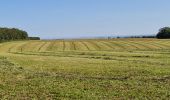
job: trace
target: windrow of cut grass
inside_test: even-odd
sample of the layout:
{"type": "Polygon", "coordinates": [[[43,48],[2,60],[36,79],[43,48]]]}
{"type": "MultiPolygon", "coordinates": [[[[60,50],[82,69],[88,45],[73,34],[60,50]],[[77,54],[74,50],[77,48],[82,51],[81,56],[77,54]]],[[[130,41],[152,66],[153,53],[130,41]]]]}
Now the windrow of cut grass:
{"type": "Polygon", "coordinates": [[[16,42],[18,41],[11,43],[3,43],[0,47],[1,50],[11,52],[49,52],[68,51],[113,51],[136,50],[165,50],[170,49],[170,42],[166,40],[159,40],[155,39],[149,40],[143,40],[143,41],[139,39],[140,40],[123,39],[125,40],[119,39],[121,40],[106,40],[102,39],[100,40],[65,40],[47,41],[32,41],[16,42]]]}

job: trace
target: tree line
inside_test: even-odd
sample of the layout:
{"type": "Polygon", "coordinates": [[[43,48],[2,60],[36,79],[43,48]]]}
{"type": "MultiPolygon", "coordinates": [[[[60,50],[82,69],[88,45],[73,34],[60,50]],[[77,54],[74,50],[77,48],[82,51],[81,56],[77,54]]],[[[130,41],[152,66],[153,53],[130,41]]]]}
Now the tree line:
{"type": "Polygon", "coordinates": [[[28,40],[26,39],[33,40],[31,39],[35,40],[39,40],[41,38],[37,37],[28,37],[28,33],[25,31],[15,28],[0,28],[0,41],[4,41],[17,40],[28,40]]]}
{"type": "MultiPolygon", "coordinates": [[[[150,35],[146,36],[127,36],[121,37],[119,36],[115,38],[151,38],[164,39],[170,39],[170,27],[162,27],[164,28],[160,28],[158,33],[156,35],[152,35],[148,36],[150,35]]],[[[108,39],[113,39],[110,37],[108,37],[108,39]]]]}
{"type": "Polygon", "coordinates": [[[28,37],[29,40],[40,40],[40,37],[28,37]]]}
{"type": "MultiPolygon", "coordinates": [[[[40,40],[40,37],[29,37],[27,32],[16,28],[1,28],[0,26],[0,41],[4,41],[15,40],[40,40]]],[[[119,38],[155,38],[162,39],[166,39],[170,38],[170,27],[164,27],[160,29],[156,36],[137,36],[121,37],[116,37],[119,38]]],[[[109,40],[111,37],[108,37],[109,40]]]]}
{"type": "Polygon", "coordinates": [[[14,28],[0,28],[0,40],[23,40],[28,38],[28,35],[26,31],[25,33],[25,31],[14,28]]]}

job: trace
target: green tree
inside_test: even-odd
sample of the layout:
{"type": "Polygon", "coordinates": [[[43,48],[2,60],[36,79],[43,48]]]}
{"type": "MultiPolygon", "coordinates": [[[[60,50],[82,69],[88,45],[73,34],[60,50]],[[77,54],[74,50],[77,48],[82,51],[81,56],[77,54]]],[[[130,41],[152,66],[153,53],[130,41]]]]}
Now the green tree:
{"type": "Polygon", "coordinates": [[[161,28],[158,33],[156,37],[160,39],[166,39],[170,38],[170,27],[163,27],[165,28],[161,28]]]}
{"type": "Polygon", "coordinates": [[[27,32],[16,28],[0,28],[0,41],[4,41],[5,39],[5,41],[12,40],[21,40],[28,39],[28,35],[27,32]]]}

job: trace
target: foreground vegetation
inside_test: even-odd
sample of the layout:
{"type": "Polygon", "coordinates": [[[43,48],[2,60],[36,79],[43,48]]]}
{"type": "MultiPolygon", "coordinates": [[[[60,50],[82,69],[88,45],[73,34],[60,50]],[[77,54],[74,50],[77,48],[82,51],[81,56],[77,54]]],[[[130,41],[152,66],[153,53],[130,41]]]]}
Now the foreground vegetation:
{"type": "Polygon", "coordinates": [[[61,99],[131,99],[169,99],[170,97],[170,40],[144,39],[115,39],[111,40],[67,40],[45,41],[23,41],[3,43],[0,46],[0,98],[3,99],[61,99]]]}

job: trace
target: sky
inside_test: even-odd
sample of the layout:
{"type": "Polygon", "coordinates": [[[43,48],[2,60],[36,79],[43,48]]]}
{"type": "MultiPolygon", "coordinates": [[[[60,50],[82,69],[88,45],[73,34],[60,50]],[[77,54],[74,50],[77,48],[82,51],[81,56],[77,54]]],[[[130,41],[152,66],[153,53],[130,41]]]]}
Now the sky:
{"type": "Polygon", "coordinates": [[[169,12],[170,8],[169,3],[170,5],[170,0],[0,0],[0,27],[8,27],[12,28],[13,27],[18,28],[24,30],[28,32],[30,36],[38,36],[44,39],[72,38],[94,37],[109,36],[118,36],[141,35],[151,35],[156,34],[161,27],[170,26],[170,14],[169,12]]]}

